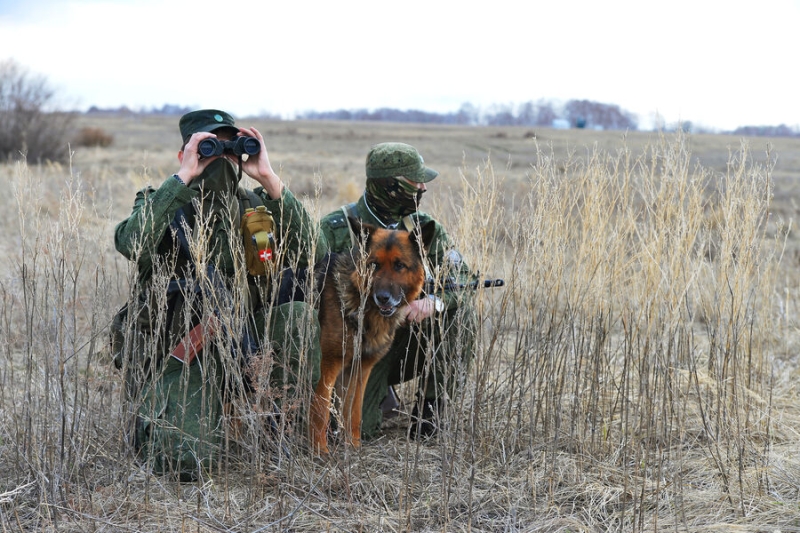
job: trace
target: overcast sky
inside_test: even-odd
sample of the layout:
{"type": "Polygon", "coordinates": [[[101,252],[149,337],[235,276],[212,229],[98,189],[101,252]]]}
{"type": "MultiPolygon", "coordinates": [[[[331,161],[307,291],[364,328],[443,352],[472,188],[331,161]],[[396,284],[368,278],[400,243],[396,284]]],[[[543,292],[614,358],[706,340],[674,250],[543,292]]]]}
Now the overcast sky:
{"type": "Polygon", "coordinates": [[[389,1],[215,0],[0,0],[0,60],[12,58],[36,74],[44,75],[63,98],[81,110],[90,106],[147,108],[171,105],[224,108],[239,117],[268,111],[288,117],[301,111],[388,107],[442,112],[456,111],[465,101],[484,108],[494,104],[519,104],[527,101],[585,99],[617,105],[638,115],[644,127],[658,114],[668,123],[687,120],[709,128],[730,129],[743,125],[800,125],[800,93],[797,88],[800,0],[728,1],[684,0],[595,0],[389,1]]]}

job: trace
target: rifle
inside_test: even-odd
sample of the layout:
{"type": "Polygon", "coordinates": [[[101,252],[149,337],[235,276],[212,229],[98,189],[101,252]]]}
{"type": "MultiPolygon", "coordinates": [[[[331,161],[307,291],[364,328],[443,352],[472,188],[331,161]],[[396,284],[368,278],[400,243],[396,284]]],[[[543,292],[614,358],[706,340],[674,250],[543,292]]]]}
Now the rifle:
{"type": "Polygon", "coordinates": [[[476,290],[480,288],[487,288],[500,287],[504,286],[504,279],[494,279],[476,280],[466,283],[461,283],[457,282],[451,278],[446,279],[443,283],[437,283],[437,281],[429,277],[425,282],[423,289],[425,293],[431,294],[437,292],[443,292],[461,290],[476,290]]]}

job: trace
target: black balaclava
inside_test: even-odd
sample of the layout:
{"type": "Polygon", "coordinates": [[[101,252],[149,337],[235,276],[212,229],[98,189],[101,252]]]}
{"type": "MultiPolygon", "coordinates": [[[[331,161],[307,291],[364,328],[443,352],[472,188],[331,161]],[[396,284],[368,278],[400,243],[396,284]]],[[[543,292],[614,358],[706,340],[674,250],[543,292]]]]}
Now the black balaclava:
{"type": "Polygon", "coordinates": [[[369,206],[380,219],[388,225],[395,224],[404,217],[417,211],[423,191],[397,178],[372,178],[367,180],[366,185],[365,198],[369,206]]]}

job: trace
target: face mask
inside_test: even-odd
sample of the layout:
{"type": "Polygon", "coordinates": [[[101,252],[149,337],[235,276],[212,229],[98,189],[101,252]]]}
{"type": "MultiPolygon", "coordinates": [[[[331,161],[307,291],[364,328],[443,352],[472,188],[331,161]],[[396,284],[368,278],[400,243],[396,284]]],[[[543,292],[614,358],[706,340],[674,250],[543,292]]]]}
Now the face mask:
{"type": "Polygon", "coordinates": [[[370,206],[383,221],[393,223],[408,215],[417,211],[423,192],[412,185],[394,178],[367,179],[366,190],[366,199],[370,206]]]}
{"type": "Polygon", "coordinates": [[[236,193],[239,179],[235,166],[227,159],[220,157],[208,165],[200,176],[196,178],[190,183],[189,188],[199,191],[206,198],[221,195],[231,195],[236,193]]]}
{"type": "Polygon", "coordinates": [[[219,158],[207,166],[201,175],[196,178],[189,184],[189,188],[198,192],[202,195],[194,200],[192,213],[202,212],[203,216],[202,220],[207,220],[220,218],[224,219],[229,212],[231,203],[236,197],[239,178],[235,166],[225,158],[219,158]]]}
{"type": "Polygon", "coordinates": [[[239,179],[236,166],[225,158],[220,157],[208,165],[200,176],[196,178],[189,184],[189,188],[198,192],[202,195],[193,201],[191,205],[186,211],[187,221],[192,227],[194,231],[198,231],[197,225],[202,223],[204,228],[210,231],[211,240],[207,243],[209,256],[214,261],[217,268],[225,272],[234,272],[232,254],[230,250],[231,220],[232,209],[238,206],[236,197],[239,179]]]}

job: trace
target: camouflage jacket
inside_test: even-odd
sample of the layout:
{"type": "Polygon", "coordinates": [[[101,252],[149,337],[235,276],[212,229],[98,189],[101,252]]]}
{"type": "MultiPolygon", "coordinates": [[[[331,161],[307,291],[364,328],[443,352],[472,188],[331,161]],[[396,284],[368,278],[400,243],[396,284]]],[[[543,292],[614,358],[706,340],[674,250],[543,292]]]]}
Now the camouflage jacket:
{"type": "MultiPolygon", "coordinates": [[[[114,236],[116,249],[126,258],[137,262],[139,283],[149,281],[159,256],[163,259],[175,251],[178,244],[169,228],[179,210],[191,205],[192,200],[199,196],[198,192],[187,187],[175,179],[167,178],[158,189],[148,187],[139,191],[136,196],[131,215],[116,226],[114,236]]],[[[316,251],[323,253],[323,248],[311,240],[316,237],[315,225],[300,201],[286,187],[280,199],[271,199],[261,186],[252,191],[244,191],[253,207],[261,203],[271,211],[275,221],[277,234],[285,239],[282,245],[286,251],[283,266],[303,267],[314,263],[318,258],[311,255],[316,251]]],[[[229,244],[233,242],[240,242],[238,222],[239,216],[214,221],[210,240],[211,262],[216,265],[217,270],[229,276],[233,273],[234,258],[229,244]],[[238,232],[234,239],[229,236],[232,231],[238,232]]]]}

